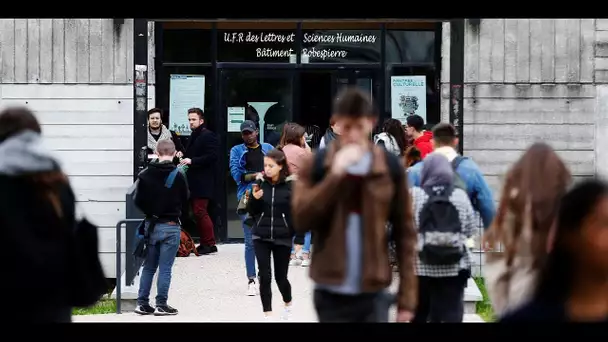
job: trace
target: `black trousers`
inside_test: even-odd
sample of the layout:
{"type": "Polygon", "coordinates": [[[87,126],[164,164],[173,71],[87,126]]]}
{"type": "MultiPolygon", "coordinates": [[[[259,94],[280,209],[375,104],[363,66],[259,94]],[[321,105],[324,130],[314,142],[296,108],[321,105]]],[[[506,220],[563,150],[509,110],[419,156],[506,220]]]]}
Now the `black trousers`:
{"type": "Polygon", "coordinates": [[[425,323],[429,322],[436,323],[459,323],[463,321],[464,309],[464,291],[467,283],[468,277],[462,275],[452,277],[439,278],[427,277],[418,277],[419,282],[418,299],[418,305],[412,323],[425,323]]]}
{"type": "Polygon", "coordinates": [[[288,273],[291,251],[291,246],[278,245],[271,242],[258,240],[253,240],[255,254],[258,265],[260,288],[260,296],[264,312],[268,312],[272,311],[272,295],[271,282],[272,280],[271,255],[274,262],[274,272],[275,280],[285,303],[292,302],[292,295],[291,286],[287,277],[288,273]]]}
{"type": "Polygon", "coordinates": [[[388,322],[388,312],[390,307],[394,302],[394,296],[385,292],[354,295],[344,295],[318,289],[314,291],[314,303],[317,313],[319,322],[324,323],[334,323],[338,322],[353,323],[362,323],[367,322],[371,323],[380,322],[388,322]]]}

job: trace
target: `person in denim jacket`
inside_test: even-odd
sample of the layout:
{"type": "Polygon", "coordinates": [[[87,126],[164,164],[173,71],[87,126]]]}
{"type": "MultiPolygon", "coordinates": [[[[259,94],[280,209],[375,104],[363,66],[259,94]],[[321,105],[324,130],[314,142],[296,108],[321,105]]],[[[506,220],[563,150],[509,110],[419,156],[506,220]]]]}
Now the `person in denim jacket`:
{"type": "MultiPolygon", "coordinates": [[[[484,178],[482,173],[476,163],[471,159],[465,157],[460,163],[455,171],[466,185],[466,190],[476,211],[480,214],[483,223],[483,227],[486,229],[490,226],[496,214],[496,210],[491,190],[484,178]]],[[[434,148],[434,153],[439,153],[445,155],[451,163],[458,155],[455,148],[458,144],[458,138],[454,126],[446,123],[440,123],[434,127],[432,141],[434,148]]],[[[424,160],[409,168],[407,173],[409,186],[420,186],[420,176],[424,160]]]]}
{"type": "MultiPolygon", "coordinates": [[[[263,172],[264,166],[264,156],[275,147],[267,143],[260,143],[258,140],[258,130],[254,121],[246,120],[241,124],[241,133],[244,143],[232,147],[230,154],[230,173],[237,185],[237,202],[248,190],[250,191],[253,184],[257,177],[263,172]]],[[[256,279],[255,262],[255,254],[252,239],[251,227],[245,223],[247,215],[242,215],[241,219],[243,223],[243,227],[245,247],[245,261],[248,280],[248,290],[247,295],[252,296],[256,296],[255,277],[256,279]]]]}

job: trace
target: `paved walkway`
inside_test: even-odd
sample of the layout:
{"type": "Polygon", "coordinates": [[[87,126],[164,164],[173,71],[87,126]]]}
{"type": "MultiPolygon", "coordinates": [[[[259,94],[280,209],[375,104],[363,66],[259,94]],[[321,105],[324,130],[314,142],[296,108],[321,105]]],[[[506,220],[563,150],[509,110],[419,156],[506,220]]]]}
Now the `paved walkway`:
{"type": "MultiPolygon", "coordinates": [[[[244,263],[244,246],[239,244],[218,245],[219,250],[217,254],[197,257],[177,258],[173,273],[173,278],[169,296],[169,304],[180,311],[180,315],[167,317],[141,316],[131,312],[126,312],[120,315],[116,314],[77,316],[72,317],[75,322],[264,322],[259,296],[251,297],[246,296],[247,284],[244,263]]],[[[289,278],[292,285],[293,307],[292,322],[316,322],[316,316],[312,301],[312,283],[308,276],[308,269],[300,267],[290,267],[289,278]]],[[[282,300],[276,284],[273,283],[273,301],[277,317],[280,313],[282,308],[282,300]]],[[[469,322],[477,322],[481,319],[475,315],[466,315],[465,320],[469,322]]],[[[151,298],[155,296],[156,290],[154,285],[151,298]]]]}

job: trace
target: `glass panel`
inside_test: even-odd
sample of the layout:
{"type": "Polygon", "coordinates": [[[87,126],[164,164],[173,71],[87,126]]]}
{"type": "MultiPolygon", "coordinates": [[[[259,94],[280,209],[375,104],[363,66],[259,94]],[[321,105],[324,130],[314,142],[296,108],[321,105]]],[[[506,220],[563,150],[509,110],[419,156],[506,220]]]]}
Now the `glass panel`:
{"type": "Polygon", "coordinates": [[[435,31],[406,31],[388,30],[386,38],[386,59],[387,63],[405,63],[409,62],[430,63],[435,63],[435,31]]]}
{"type": "Polygon", "coordinates": [[[289,63],[290,59],[294,64],[296,56],[295,30],[250,30],[245,29],[241,30],[227,30],[218,32],[218,61],[223,62],[280,62],[289,63]]]}
{"type": "Polygon", "coordinates": [[[309,63],[379,63],[381,56],[380,30],[303,30],[303,63],[308,59],[309,63]]]}
{"type": "MultiPolygon", "coordinates": [[[[292,120],[292,92],[293,78],[290,72],[249,71],[237,70],[224,70],[222,74],[222,79],[225,102],[222,111],[223,115],[227,115],[228,107],[245,107],[245,119],[254,120],[260,130],[260,139],[275,146],[278,144],[283,125],[292,120]]],[[[243,231],[241,221],[235,212],[238,204],[236,194],[236,185],[227,169],[227,183],[226,187],[227,195],[227,219],[228,239],[243,238],[243,231]]],[[[227,152],[228,156],[232,147],[242,143],[240,131],[234,132],[227,132],[227,152]]]]}
{"type": "Polygon", "coordinates": [[[207,63],[211,62],[212,31],[209,29],[167,29],[163,31],[163,63],[207,63]]]}

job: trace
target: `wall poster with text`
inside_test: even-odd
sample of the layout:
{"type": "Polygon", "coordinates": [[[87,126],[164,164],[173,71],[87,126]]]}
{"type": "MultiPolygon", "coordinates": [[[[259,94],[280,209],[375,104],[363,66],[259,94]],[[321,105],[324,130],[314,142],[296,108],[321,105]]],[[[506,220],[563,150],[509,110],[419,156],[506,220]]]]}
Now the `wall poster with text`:
{"type": "Polygon", "coordinates": [[[204,110],[205,98],[205,75],[194,75],[170,74],[170,97],[169,129],[181,135],[189,136],[191,132],[189,125],[187,113],[188,109],[196,107],[204,110]]]}
{"type": "Polygon", "coordinates": [[[413,115],[418,115],[422,117],[426,123],[427,119],[426,110],[426,95],[427,91],[426,86],[426,76],[391,76],[391,117],[401,121],[404,125],[406,122],[406,117],[413,115]]]}

